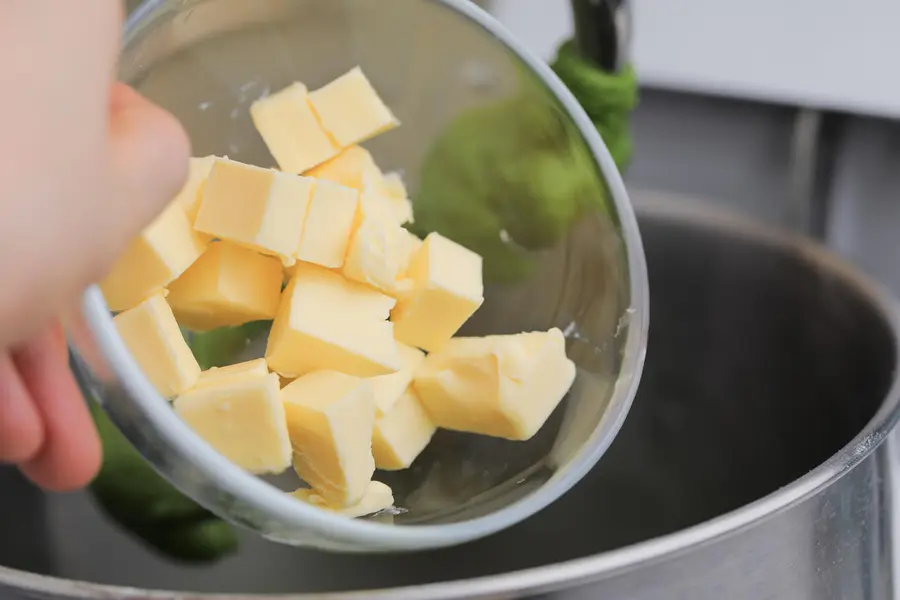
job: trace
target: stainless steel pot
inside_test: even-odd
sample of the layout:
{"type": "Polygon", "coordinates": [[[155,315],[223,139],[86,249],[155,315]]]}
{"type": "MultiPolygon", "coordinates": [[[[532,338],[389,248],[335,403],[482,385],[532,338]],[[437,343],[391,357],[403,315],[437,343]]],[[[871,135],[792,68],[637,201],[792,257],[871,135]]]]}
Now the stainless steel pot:
{"type": "Polygon", "coordinates": [[[693,210],[668,199],[639,211],[651,274],[653,328],[646,372],[632,415],[609,452],[591,474],[559,502],[519,526],[479,542],[452,549],[401,556],[341,556],[287,548],[248,537],[239,556],[207,569],[178,566],[153,555],[106,523],[84,496],[40,496],[7,472],[0,475],[0,561],[15,568],[0,568],[0,597],[61,598],[193,598],[201,593],[294,594],[293,598],[345,599],[551,598],[605,600],[828,600],[886,600],[892,597],[894,447],[888,435],[898,417],[898,313],[895,304],[853,270],[816,247],[704,209],[693,210]],[[169,593],[149,589],[189,590],[169,593]]]}

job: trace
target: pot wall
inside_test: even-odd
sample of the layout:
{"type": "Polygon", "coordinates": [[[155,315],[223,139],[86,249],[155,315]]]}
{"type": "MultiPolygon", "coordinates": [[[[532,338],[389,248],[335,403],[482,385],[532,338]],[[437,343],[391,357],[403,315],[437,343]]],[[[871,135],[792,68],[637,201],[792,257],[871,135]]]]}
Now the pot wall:
{"type": "MultiPolygon", "coordinates": [[[[894,327],[855,276],[808,246],[783,245],[777,238],[699,212],[681,213],[667,207],[642,210],[641,225],[650,268],[653,328],[645,375],[634,410],[608,454],[583,482],[551,507],[517,527],[464,547],[404,556],[339,556],[288,548],[248,537],[239,555],[209,568],[183,567],[154,556],[103,521],[83,494],[43,497],[4,478],[0,503],[3,531],[14,521],[25,539],[46,540],[19,567],[68,578],[139,587],[207,592],[304,594],[414,586],[404,598],[490,597],[484,583],[499,584],[497,579],[471,579],[536,568],[515,578],[533,596],[550,588],[568,588],[548,597],[599,600],[759,600],[765,598],[886,600],[890,598],[893,546],[888,536],[894,475],[888,464],[888,445],[875,451],[898,400],[892,387],[896,360],[894,327]],[[796,503],[787,504],[818,483],[831,482],[825,490],[796,503]],[[442,590],[419,585],[438,581],[459,583],[442,590]],[[594,585],[580,587],[579,576],[600,580],[594,585]],[[837,479],[833,478],[862,456],[866,459],[837,479]],[[730,513],[729,522],[709,521],[730,513]],[[641,563],[653,551],[661,558],[641,563]],[[735,531],[736,518],[747,524],[735,531]],[[723,537],[704,542],[713,532],[723,537]]],[[[0,557],[17,557],[10,535],[0,538],[0,557]]],[[[0,571],[0,581],[9,581],[10,572],[0,571]]]]}

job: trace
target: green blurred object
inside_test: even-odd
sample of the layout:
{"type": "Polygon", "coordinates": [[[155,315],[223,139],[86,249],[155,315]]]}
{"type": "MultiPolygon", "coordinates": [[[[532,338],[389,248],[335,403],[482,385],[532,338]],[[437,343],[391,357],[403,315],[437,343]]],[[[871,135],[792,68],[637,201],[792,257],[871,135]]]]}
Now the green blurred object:
{"type": "Polygon", "coordinates": [[[233,327],[225,327],[202,333],[190,333],[186,336],[192,351],[202,369],[225,366],[247,346],[249,342],[268,330],[271,325],[271,321],[256,321],[233,327]]]}
{"type": "MultiPolygon", "coordinates": [[[[546,92],[535,88],[534,80],[523,74],[521,91],[514,97],[460,115],[437,140],[425,158],[415,209],[415,225],[410,229],[422,236],[436,229],[483,255],[486,282],[516,282],[530,273],[534,251],[552,246],[585,210],[604,210],[606,191],[598,187],[595,162],[575,129],[534,100],[546,92]]],[[[235,551],[238,543],[233,528],[175,490],[141,458],[97,406],[91,406],[103,442],[104,464],[91,489],[97,501],[117,523],[165,555],[184,561],[213,561],[235,551]]],[[[637,103],[637,82],[630,66],[617,74],[605,73],[578,56],[571,41],[562,45],[552,67],[580,102],[605,141],[620,170],[626,168],[632,153],[628,116],[637,103]]],[[[224,365],[270,325],[269,321],[187,335],[193,351],[203,369],[224,365]]]]}
{"type": "MultiPolygon", "coordinates": [[[[100,407],[91,401],[91,410],[102,442],[104,461],[100,472],[90,486],[94,498],[107,514],[124,528],[161,553],[171,558],[188,562],[204,562],[216,560],[235,551],[238,545],[236,534],[232,527],[176,490],[149,465],[108,419],[100,407]]],[[[229,359],[237,355],[254,339],[269,328],[271,321],[258,321],[235,327],[221,328],[209,332],[185,334],[202,369],[229,364],[229,359]]]]}
{"type": "Polygon", "coordinates": [[[109,420],[100,407],[94,402],[90,402],[92,414],[102,442],[104,461],[100,472],[89,488],[96,502],[118,524],[159,552],[171,558],[187,562],[201,562],[214,561],[237,550],[238,542],[235,532],[231,526],[183,495],[152,469],[109,420]]]}
{"type": "Polygon", "coordinates": [[[558,77],[563,81],[579,102],[601,135],[620,171],[625,171],[633,155],[633,140],[630,133],[630,117],[639,100],[637,76],[632,66],[627,64],[620,73],[608,73],[593,67],[590,63],[579,56],[572,41],[567,41],[559,48],[556,60],[551,65],[558,77]]]}
{"type": "MultiPolygon", "coordinates": [[[[484,256],[484,277],[486,283],[513,283],[527,276],[533,266],[533,252],[553,246],[585,211],[604,210],[607,191],[600,186],[594,161],[576,130],[541,101],[546,95],[529,75],[522,74],[519,92],[510,98],[458,115],[437,140],[425,156],[418,193],[415,198],[415,222],[409,229],[420,236],[437,230],[484,256]]],[[[560,47],[552,68],[577,98],[600,133],[620,170],[625,170],[633,152],[628,119],[638,100],[637,78],[630,65],[618,73],[606,73],[578,55],[571,40],[560,47]]]]}

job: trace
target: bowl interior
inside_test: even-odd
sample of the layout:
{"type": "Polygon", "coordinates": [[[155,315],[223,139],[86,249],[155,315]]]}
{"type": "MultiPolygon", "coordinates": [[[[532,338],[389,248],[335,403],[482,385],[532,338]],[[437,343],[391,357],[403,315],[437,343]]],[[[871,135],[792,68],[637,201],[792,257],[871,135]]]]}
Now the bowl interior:
{"type": "MultiPolygon", "coordinates": [[[[298,80],[314,89],[359,64],[403,125],[365,144],[382,169],[402,171],[415,208],[414,233],[437,231],[481,253],[485,259],[485,302],[461,334],[511,333],[559,326],[568,334],[568,353],[578,366],[577,383],[540,432],[528,442],[513,442],[441,431],[410,470],[375,475],[392,486],[401,514],[393,516],[395,524],[447,523],[484,516],[523,497],[586,457],[585,446],[609,443],[628,404],[627,392],[615,393],[629,331],[632,297],[626,246],[608,184],[574,122],[544,81],[500,40],[445,2],[421,0],[192,0],[148,3],[126,36],[119,77],[176,115],[189,131],[195,156],[215,154],[263,166],[275,166],[247,113],[253,100],[298,80]]],[[[233,361],[261,355],[263,343],[233,349],[233,361]]],[[[274,483],[287,489],[297,484],[279,477],[274,483]]]]}

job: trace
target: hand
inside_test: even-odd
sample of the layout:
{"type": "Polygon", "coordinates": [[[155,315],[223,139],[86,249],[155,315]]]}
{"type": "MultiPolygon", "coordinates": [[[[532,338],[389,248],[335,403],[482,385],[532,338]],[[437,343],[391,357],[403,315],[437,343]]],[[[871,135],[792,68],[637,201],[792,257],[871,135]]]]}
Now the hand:
{"type": "Polygon", "coordinates": [[[180,124],[170,115],[114,79],[122,21],[122,3],[108,0],[87,0],[77,3],[42,0],[4,0],[0,5],[0,73],[9,86],[0,103],[0,181],[0,273],[4,274],[0,294],[0,462],[17,464],[36,484],[59,491],[87,484],[100,465],[99,444],[85,404],[68,369],[64,337],[57,318],[87,286],[101,279],[130,240],[174,197],[186,177],[189,142],[180,124]]]}

